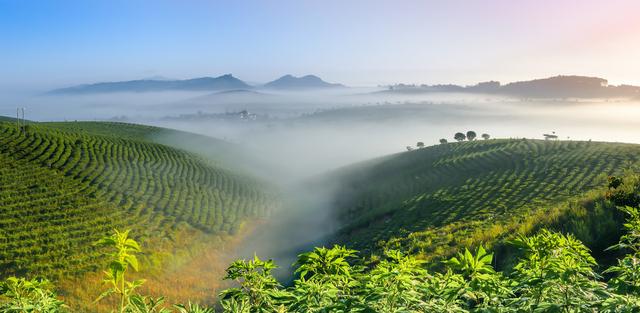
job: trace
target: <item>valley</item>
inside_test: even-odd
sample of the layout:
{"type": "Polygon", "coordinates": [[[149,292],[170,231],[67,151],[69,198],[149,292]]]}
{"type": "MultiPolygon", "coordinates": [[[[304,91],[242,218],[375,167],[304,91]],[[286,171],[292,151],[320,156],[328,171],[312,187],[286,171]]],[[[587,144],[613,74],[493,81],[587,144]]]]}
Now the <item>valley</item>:
{"type": "Polygon", "coordinates": [[[307,1],[20,0],[0,2],[0,313],[640,313],[640,61],[640,0],[532,1],[335,0],[307,1]]]}
{"type": "Polygon", "coordinates": [[[278,164],[253,157],[244,147],[206,136],[152,126],[109,122],[27,122],[21,128],[11,119],[1,123],[2,194],[2,276],[40,275],[57,282],[67,303],[83,309],[89,299],[97,296],[104,251],[93,244],[114,229],[130,229],[133,237],[143,243],[144,253],[139,260],[145,269],[134,276],[150,278],[143,290],[150,295],[163,295],[175,303],[190,300],[212,305],[216,300],[216,294],[229,285],[221,280],[227,263],[236,258],[249,258],[258,255],[272,258],[283,267],[275,272],[279,278],[290,281],[296,256],[314,247],[339,243],[371,255],[398,248],[437,267],[438,261],[452,256],[463,247],[482,245],[497,249],[505,256],[496,266],[507,266],[514,251],[504,245],[516,234],[531,234],[542,227],[573,232],[591,248],[600,261],[609,262],[613,257],[602,250],[616,242],[622,220],[614,208],[584,214],[585,207],[571,203],[602,200],[607,177],[637,170],[640,145],[584,141],[548,141],[528,139],[495,139],[439,144],[355,163],[302,179],[278,177],[278,164]],[[179,284],[181,288],[167,289],[167,284],[179,284]],[[593,229],[608,224],[596,234],[593,229]]]}

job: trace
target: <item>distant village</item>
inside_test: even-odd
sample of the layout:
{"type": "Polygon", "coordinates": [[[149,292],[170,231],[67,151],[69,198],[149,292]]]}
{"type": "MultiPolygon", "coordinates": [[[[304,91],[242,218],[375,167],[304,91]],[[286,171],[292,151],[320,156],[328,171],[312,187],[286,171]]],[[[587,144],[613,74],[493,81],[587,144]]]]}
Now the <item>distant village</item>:
{"type": "Polygon", "coordinates": [[[241,110],[243,111],[220,113],[207,113],[200,111],[194,114],[183,114],[176,116],[168,116],[163,118],[163,120],[182,120],[180,121],[189,120],[217,120],[232,121],[248,122],[252,121],[265,120],[269,119],[269,115],[262,115],[250,112],[247,110],[241,110]]]}

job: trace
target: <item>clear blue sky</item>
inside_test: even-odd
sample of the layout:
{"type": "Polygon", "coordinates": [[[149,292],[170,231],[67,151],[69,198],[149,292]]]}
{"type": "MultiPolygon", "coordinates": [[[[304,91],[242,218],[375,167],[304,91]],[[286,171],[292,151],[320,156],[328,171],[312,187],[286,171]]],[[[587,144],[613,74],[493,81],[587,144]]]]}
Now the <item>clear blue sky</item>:
{"type": "Polygon", "coordinates": [[[327,80],[354,85],[372,85],[396,82],[439,83],[450,82],[463,84],[492,79],[506,81],[561,74],[600,75],[614,82],[640,83],[640,23],[637,14],[640,10],[640,1],[625,0],[603,1],[472,1],[405,1],[399,0],[325,1],[141,1],[137,0],[119,1],[48,1],[0,0],[0,87],[31,85],[41,87],[55,87],[87,82],[134,79],[158,75],[179,78],[219,75],[229,73],[251,82],[267,81],[284,74],[318,74],[327,80]]]}

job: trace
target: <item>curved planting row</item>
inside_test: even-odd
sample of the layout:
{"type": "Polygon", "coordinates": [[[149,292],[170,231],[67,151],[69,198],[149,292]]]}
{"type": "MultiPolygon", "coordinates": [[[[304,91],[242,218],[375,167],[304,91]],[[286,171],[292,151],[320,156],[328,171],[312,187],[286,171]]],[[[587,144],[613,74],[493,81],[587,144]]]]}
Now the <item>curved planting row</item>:
{"type": "Polygon", "coordinates": [[[605,174],[613,174],[640,159],[640,146],[624,144],[565,141],[516,140],[489,140],[441,145],[404,153],[369,165],[340,173],[344,188],[337,198],[338,206],[336,217],[343,222],[342,234],[363,246],[395,236],[428,228],[438,227],[456,222],[490,220],[521,211],[525,208],[556,202],[581,193],[601,184],[598,180],[605,174]]]}
{"type": "Polygon", "coordinates": [[[130,134],[148,134],[156,128],[142,126],[95,123],[97,132],[82,131],[92,123],[77,123],[84,128],[74,128],[75,123],[30,124],[25,134],[9,123],[0,123],[0,274],[45,273],[49,276],[67,272],[81,272],[96,269],[95,261],[100,252],[91,244],[114,228],[127,227],[137,229],[139,235],[164,237],[184,226],[212,233],[235,231],[246,218],[263,216],[269,212],[275,203],[275,195],[257,181],[221,168],[202,158],[184,151],[151,142],[144,137],[136,137],[130,134]],[[129,136],[119,136],[128,129],[132,129],[129,136]],[[109,135],[109,129],[114,129],[113,135],[109,135]],[[114,131],[119,127],[126,130],[114,131]]]}

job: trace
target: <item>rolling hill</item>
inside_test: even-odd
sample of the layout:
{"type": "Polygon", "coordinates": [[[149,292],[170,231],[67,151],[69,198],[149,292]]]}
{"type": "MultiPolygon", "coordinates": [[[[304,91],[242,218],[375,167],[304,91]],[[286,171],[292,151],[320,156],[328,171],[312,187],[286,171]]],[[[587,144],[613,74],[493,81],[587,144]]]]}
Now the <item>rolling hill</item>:
{"type": "Polygon", "coordinates": [[[16,122],[17,120],[16,118],[8,117],[4,116],[0,116],[0,122],[16,122]]]}
{"type": "MultiPolygon", "coordinates": [[[[246,220],[267,215],[278,203],[274,190],[258,180],[227,167],[222,154],[211,159],[160,143],[161,134],[170,134],[176,138],[186,139],[190,134],[153,127],[119,123],[81,122],[47,123],[29,123],[24,132],[18,130],[15,123],[0,122],[0,276],[15,275],[44,275],[50,278],[95,271],[100,265],[100,252],[92,243],[115,229],[131,229],[138,239],[151,243],[179,241],[185,233],[228,234],[236,232],[246,220]]],[[[199,138],[200,142],[206,142],[210,150],[233,150],[232,145],[212,139],[199,138]]]]}
{"type": "MultiPolygon", "coordinates": [[[[389,156],[343,168],[330,175],[330,180],[338,183],[334,215],[340,227],[335,240],[359,249],[374,250],[382,246],[387,247],[402,248],[427,257],[451,253],[464,244],[471,244],[467,239],[474,236],[482,242],[492,241],[520,228],[537,228],[536,224],[558,217],[558,211],[566,202],[588,191],[601,188],[605,185],[606,175],[619,173],[640,160],[640,145],[594,142],[529,140],[523,139],[505,139],[444,144],[389,156]]],[[[572,222],[579,223],[583,217],[578,217],[572,222]]]]}
{"type": "Polygon", "coordinates": [[[149,79],[113,82],[103,82],[92,84],[81,85],[52,90],[46,94],[50,95],[75,95],[101,93],[122,92],[148,92],[171,91],[214,91],[244,89],[251,88],[248,84],[230,74],[226,74],[218,77],[205,77],[181,80],[165,80],[149,79]]]}
{"type": "MultiPolygon", "coordinates": [[[[184,244],[190,234],[235,234],[247,220],[267,216],[282,200],[273,188],[248,174],[256,164],[242,158],[243,152],[234,145],[208,137],[155,127],[121,123],[89,122],[28,123],[22,130],[13,122],[0,122],[0,277],[43,275],[63,282],[61,290],[65,301],[86,311],[107,311],[90,304],[91,292],[82,293],[88,284],[98,285],[96,271],[102,266],[105,252],[93,244],[115,229],[131,229],[135,239],[145,243],[145,257],[152,256],[158,244],[184,244]],[[64,280],[68,276],[81,276],[76,280],[64,280]]],[[[622,173],[640,163],[640,145],[617,143],[515,139],[496,139],[444,144],[387,156],[341,168],[296,189],[310,191],[310,196],[317,197],[318,207],[311,207],[301,194],[296,213],[305,218],[276,216],[283,222],[273,225],[293,240],[284,241],[263,231],[258,233],[262,245],[273,244],[298,251],[296,244],[322,244],[327,242],[301,242],[305,236],[301,232],[314,232],[314,226],[323,228],[325,238],[372,254],[363,268],[386,262],[375,254],[381,250],[395,249],[432,261],[481,243],[495,253],[495,268],[508,268],[512,252],[498,242],[517,233],[530,233],[540,228],[550,228],[572,233],[591,248],[595,257],[619,238],[623,216],[604,200],[606,175],[622,173]],[[332,208],[330,219],[320,219],[318,213],[327,204],[332,208]]],[[[200,263],[184,263],[194,271],[187,279],[182,271],[148,274],[162,276],[149,291],[161,285],[162,295],[191,284],[194,277],[209,285],[221,279],[211,267],[216,258],[207,257],[200,263]]],[[[217,289],[193,284],[198,300],[213,304],[211,297],[217,289]]],[[[609,256],[601,265],[611,264],[614,257],[609,256]]],[[[638,188],[638,180],[626,187],[638,188]]],[[[427,262],[427,266],[437,266],[441,262],[427,262]]]]}
{"type": "Polygon", "coordinates": [[[428,85],[413,85],[399,84],[390,86],[388,90],[379,91],[383,93],[415,94],[435,92],[454,93],[468,93],[491,94],[534,99],[590,98],[638,98],[640,94],[640,87],[631,85],[610,85],[605,78],[571,75],[559,75],[552,77],[507,83],[503,85],[497,81],[481,82],[475,85],[463,86],[450,84],[428,85]]]}

